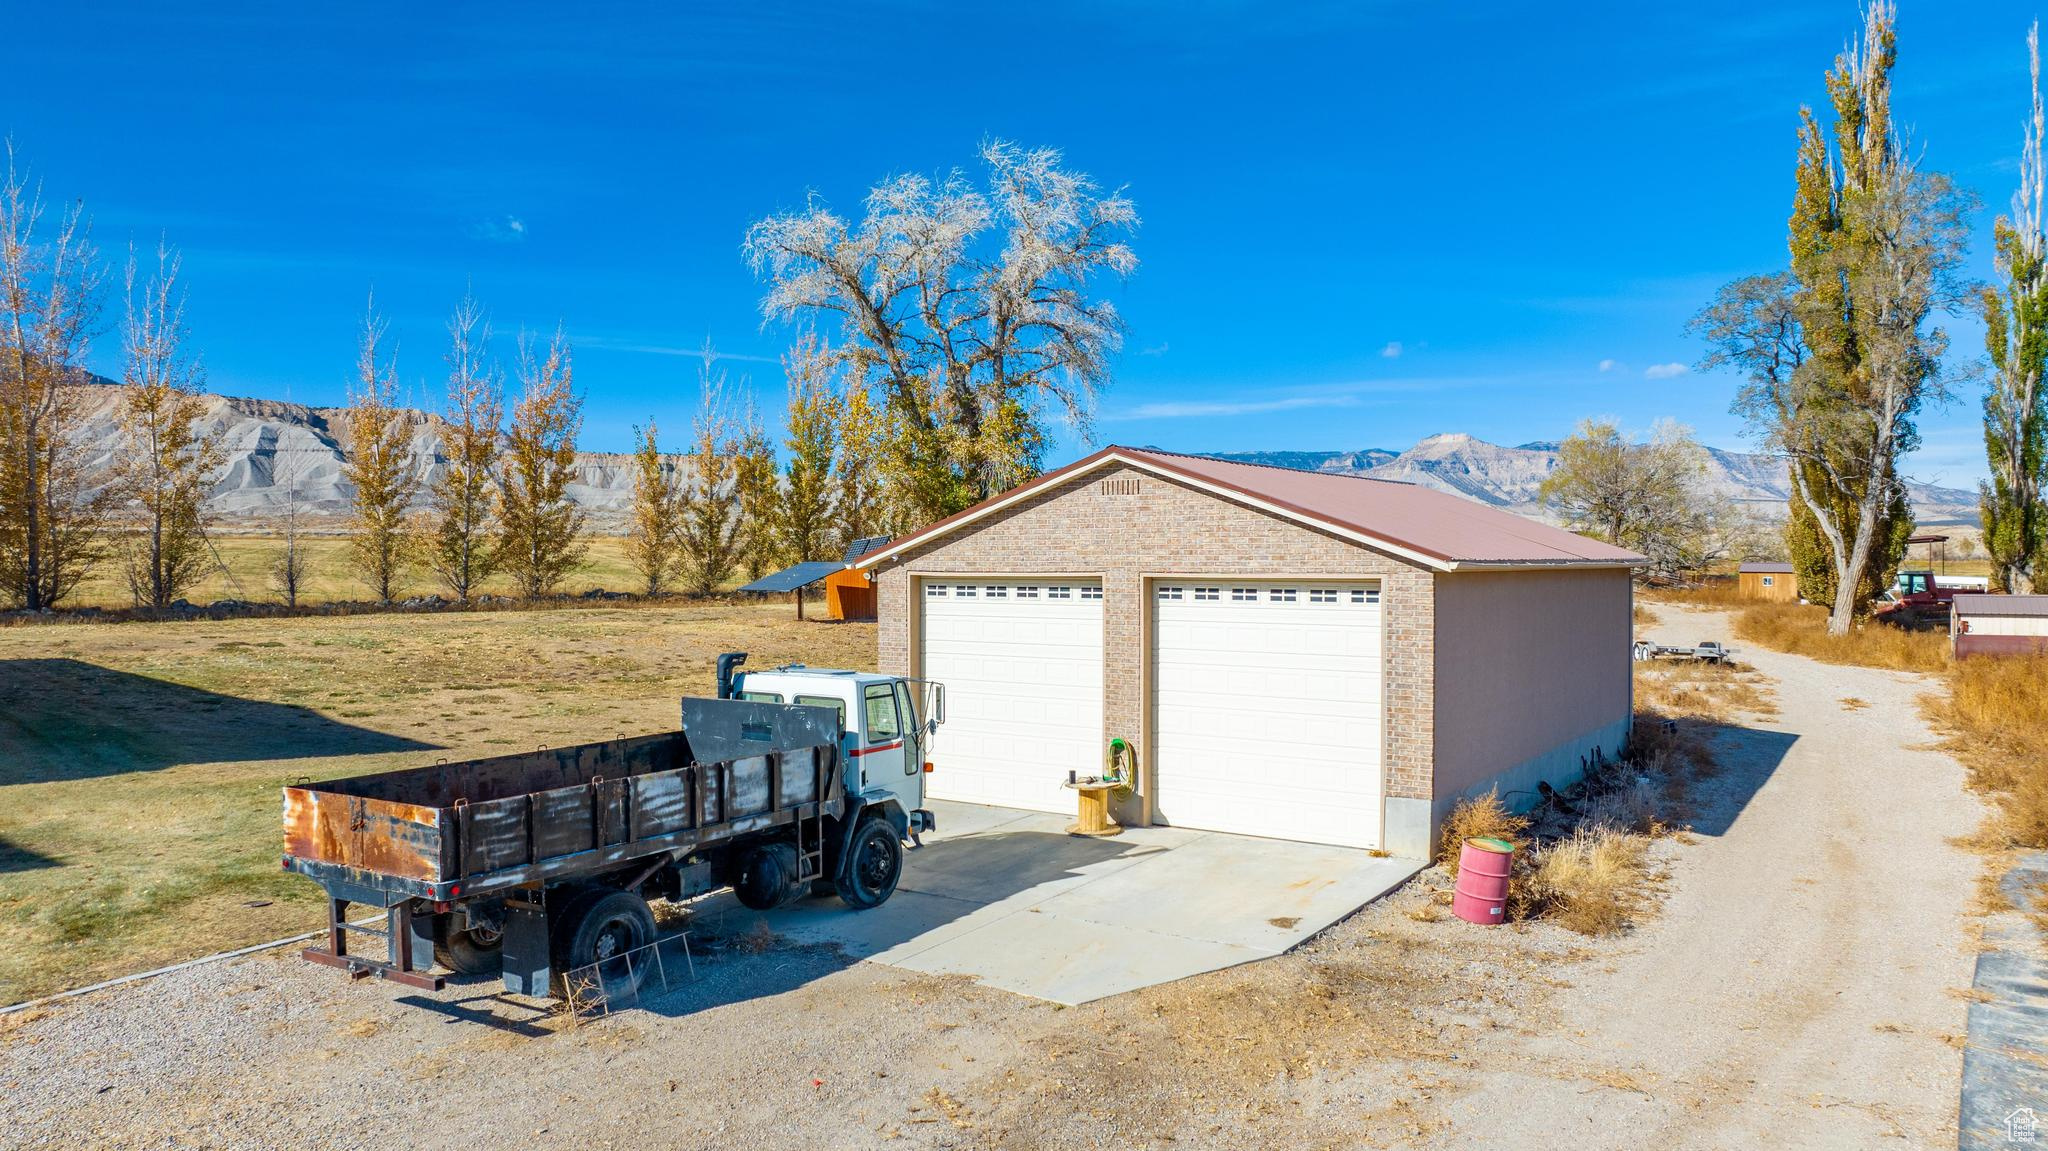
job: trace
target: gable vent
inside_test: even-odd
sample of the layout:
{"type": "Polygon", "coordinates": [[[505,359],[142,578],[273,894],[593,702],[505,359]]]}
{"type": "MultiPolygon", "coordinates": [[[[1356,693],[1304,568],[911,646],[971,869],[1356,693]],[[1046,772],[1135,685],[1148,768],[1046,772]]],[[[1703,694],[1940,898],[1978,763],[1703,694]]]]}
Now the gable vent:
{"type": "Polygon", "coordinates": [[[1099,482],[1098,487],[1099,493],[1105,496],[1134,496],[1140,493],[1140,478],[1133,476],[1118,476],[1105,479],[1099,482]]]}

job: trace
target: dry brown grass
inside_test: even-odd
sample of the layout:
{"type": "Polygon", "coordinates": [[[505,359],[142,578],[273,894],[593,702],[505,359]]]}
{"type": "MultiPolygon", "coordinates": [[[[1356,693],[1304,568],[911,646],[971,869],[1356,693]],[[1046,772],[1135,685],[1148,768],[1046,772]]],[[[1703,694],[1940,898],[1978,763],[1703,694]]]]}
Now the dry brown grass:
{"type": "Polygon", "coordinates": [[[1543,846],[1533,855],[1531,868],[1515,894],[1518,918],[1546,917],[1569,929],[1587,935],[1615,935],[1633,924],[1655,884],[1646,858],[1651,841],[1649,835],[1623,829],[1603,821],[1585,822],[1568,836],[1543,846]]]}
{"type": "Polygon", "coordinates": [[[1511,811],[1501,799],[1496,789],[1490,789],[1485,794],[1459,801],[1444,822],[1440,833],[1439,862],[1454,880],[1457,874],[1459,855],[1467,838],[1494,838],[1512,842],[1529,826],[1529,819],[1511,811]]]}
{"type": "Polygon", "coordinates": [[[1635,663],[1634,668],[1637,707],[1663,715],[1734,724],[1744,715],[1765,718],[1777,715],[1777,706],[1767,678],[1748,665],[1737,663],[1718,664],[1692,661],[1650,661],[1635,663]]]}
{"type": "Polygon", "coordinates": [[[1990,795],[1999,815],[1990,831],[2000,847],[2048,848],[2048,654],[2024,656],[1982,657],[1955,662],[1949,672],[1949,698],[1932,706],[1934,718],[1953,733],[1946,746],[1970,771],[1972,785],[1990,795]]]}
{"type": "Polygon", "coordinates": [[[1913,631],[1872,621],[1858,622],[1847,635],[1835,636],[1826,633],[1827,610],[1814,605],[1749,603],[1735,617],[1735,633],[1739,638],[1775,650],[1801,655],[1824,662],[1919,672],[1940,672],[1950,663],[1948,637],[1940,631],[1913,631]]]}
{"type": "Polygon", "coordinates": [[[790,662],[867,669],[875,658],[874,625],[797,622],[785,604],[434,614],[0,628],[0,861],[0,1004],[312,928],[324,921],[318,886],[278,869],[278,788],[298,778],[324,779],[674,728],[680,695],[709,693],[717,652],[750,650],[755,667],[790,662]]]}
{"type": "Polygon", "coordinates": [[[1651,626],[1659,622],[1660,617],[1640,600],[1633,604],[1632,617],[1634,625],[1639,628],[1651,626]]]}

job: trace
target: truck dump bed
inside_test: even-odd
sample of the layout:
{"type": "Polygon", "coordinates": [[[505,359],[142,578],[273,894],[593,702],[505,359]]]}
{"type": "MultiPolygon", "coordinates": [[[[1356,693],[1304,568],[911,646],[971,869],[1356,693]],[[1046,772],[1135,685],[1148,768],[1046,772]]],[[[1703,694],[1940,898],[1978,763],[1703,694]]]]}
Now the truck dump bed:
{"type": "Polygon", "coordinates": [[[285,867],[318,880],[337,899],[389,907],[409,897],[445,901],[687,850],[738,834],[822,814],[837,815],[842,798],[836,716],[827,709],[725,700],[685,699],[683,730],[397,771],[284,789],[285,867]]]}

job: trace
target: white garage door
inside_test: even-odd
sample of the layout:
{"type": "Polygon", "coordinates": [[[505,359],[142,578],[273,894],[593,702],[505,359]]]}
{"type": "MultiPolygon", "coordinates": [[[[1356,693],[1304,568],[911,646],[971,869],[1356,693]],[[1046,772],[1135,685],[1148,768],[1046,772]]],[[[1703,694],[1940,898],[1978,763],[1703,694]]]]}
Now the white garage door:
{"type": "Polygon", "coordinates": [[[931,754],[935,772],[927,778],[927,793],[935,798],[1052,811],[1074,811],[1075,793],[1061,787],[1071,770],[1087,775],[1101,770],[1104,745],[1102,711],[1103,627],[1102,585],[1098,581],[1021,579],[927,580],[922,585],[922,676],[945,685],[946,717],[931,754]]]}
{"type": "Polygon", "coordinates": [[[1205,581],[1154,585],[1153,687],[1157,817],[1170,824],[1260,836],[1375,848],[1381,841],[1381,605],[1377,584],[1321,582],[1205,581]]]}

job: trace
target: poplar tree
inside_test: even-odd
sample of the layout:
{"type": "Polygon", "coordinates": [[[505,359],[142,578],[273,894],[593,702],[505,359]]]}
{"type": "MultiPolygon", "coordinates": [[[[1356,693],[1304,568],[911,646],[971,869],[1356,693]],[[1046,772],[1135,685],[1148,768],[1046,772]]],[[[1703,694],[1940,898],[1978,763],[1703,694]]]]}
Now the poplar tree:
{"type": "Polygon", "coordinates": [[[125,576],[136,604],[167,608],[200,580],[212,564],[205,500],[209,478],[222,464],[225,454],[217,436],[201,426],[207,410],[202,394],[203,370],[185,350],[184,296],[177,283],[181,262],[160,244],[155,274],[142,283],[131,251],[125,279],[127,305],[123,336],[125,358],[117,489],[134,507],[134,521],[124,541],[125,576]]]}
{"type": "Polygon", "coordinates": [[[1999,590],[2028,595],[2036,589],[2041,566],[2048,561],[2048,510],[2043,507],[2044,484],[2048,484],[2048,408],[2043,392],[2044,360],[2048,360],[2048,260],[2044,260],[2042,212],[2044,196],[2043,117],[2037,23],[2027,35],[2032,91],[2031,114],[2023,141],[2019,181],[2010,216],[1997,219],[1994,229],[1996,284],[1983,287],[1980,301],[1991,371],[1983,406],[1990,481],[1979,484],[1983,537],[1999,590]]]}
{"type": "Polygon", "coordinates": [[[789,456],[781,488],[776,527],[782,553],[794,563],[829,558],[833,550],[834,493],[839,411],[831,387],[829,357],[812,337],[805,336],[783,359],[788,388],[786,448],[789,456]]]}
{"type": "Polygon", "coordinates": [[[780,508],[780,487],[775,449],[750,399],[735,422],[734,487],[739,520],[738,551],[739,564],[751,579],[757,579],[779,564],[784,556],[777,524],[780,508]]]}
{"type": "Polygon", "coordinates": [[[343,419],[349,441],[341,472],[351,489],[349,549],[353,565],[381,603],[392,602],[401,574],[414,558],[416,543],[406,514],[419,485],[410,460],[412,422],[407,412],[397,406],[398,386],[395,358],[381,358],[381,344],[387,328],[371,307],[366,316],[359,339],[355,381],[343,419]]]}
{"type": "Polygon", "coordinates": [[[696,595],[708,595],[720,589],[737,570],[740,562],[739,514],[737,487],[739,444],[727,406],[725,377],[714,373],[708,356],[701,374],[701,399],[692,429],[689,470],[680,505],[679,554],[685,587],[696,595]]]}
{"type": "Polygon", "coordinates": [[[589,548],[584,536],[585,515],[568,496],[567,487],[575,476],[575,442],[581,426],[581,399],[574,393],[571,354],[565,335],[558,330],[542,354],[528,335],[520,338],[519,368],[522,396],[512,411],[501,472],[502,530],[499,555],[503,566],[526,597],[551,595],[565,578],[581,564],[589,548]]]}
{"type": "Polygon", "coordinates": [[[633,492],[625,548],[629,562],[641,577],[644,594],[653,597],[667,591],[678,574],[681,522],[685,492],[679,472],[659,450],[657,425],[651,417],[646,426],[635,428],[635,445],[631,465],[633,492]]]}
{"type": "Polygon", "coordinates": [[[1896,61],[1895,7],[1882,0],[1868,8],[1860,43],[1839,56],[1826,81],[1835,118],[1831,137],[1809,108],[1801,110],[1788,277],[1750,277],[1727,286],[1694,323],[1710,344],[1705,366],[1740,364],[1751,371],[1734,407],[1768,445],[1787,460],[1792,486],[1786,540],[1806,598],[1831,603],[1828,631],[1843,635],[1874,594],[1890,583],[1912,527],[1899,460],[1917,445],[1916,415],[1944,392],[1939,367],[1947,336],[1924,325],[1933,312],[1961,302],[1955,275],[1964,247],[1966,201],[1945,177],[1916,169],[1892,121],[1890,73],[1896,61]]]}
{"type": "Polygon", "coordinates": [[[502,376],[489,351],[491,327],[475,297],[466,294],[447,324],[450,337],[448,393],[443,440],[444,465],[430,492],[434,530],[428,560],[436,575],[464,603],[497,567],[497,468],[503,419],[502,376]]]}

